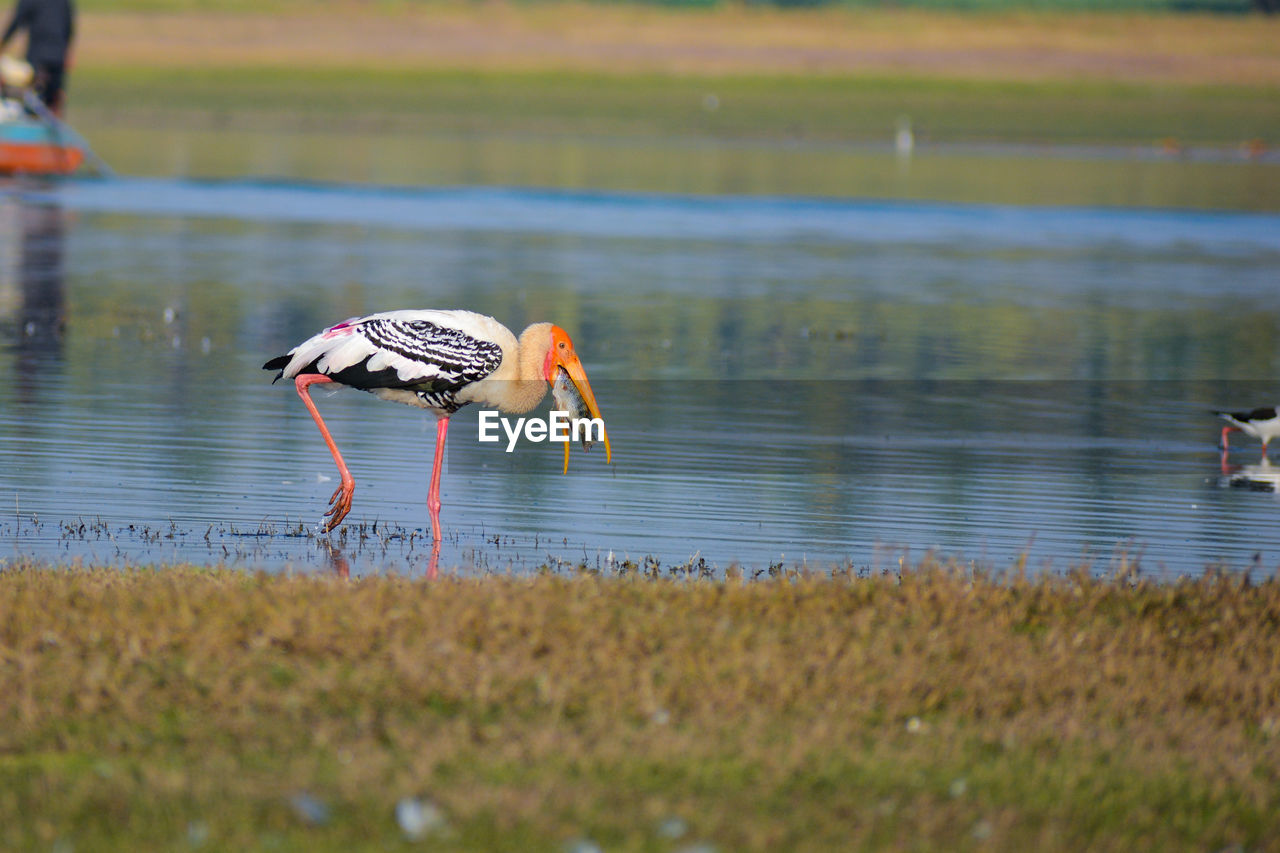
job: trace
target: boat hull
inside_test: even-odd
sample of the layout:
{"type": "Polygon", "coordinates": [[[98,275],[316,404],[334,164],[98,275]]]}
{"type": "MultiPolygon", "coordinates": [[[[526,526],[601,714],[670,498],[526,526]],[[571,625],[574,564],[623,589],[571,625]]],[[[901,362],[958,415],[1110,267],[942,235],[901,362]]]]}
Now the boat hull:
{"type": "Polygon", "coordinates": [[[84,161],[84,151],[77,145],[59,140],[55,132],[43,123],[25,118],[18,118],[0,122],[0,173],[7,174],[21,173],[30,174],[57,175],[69,174],[77,170],[84,161]]]}

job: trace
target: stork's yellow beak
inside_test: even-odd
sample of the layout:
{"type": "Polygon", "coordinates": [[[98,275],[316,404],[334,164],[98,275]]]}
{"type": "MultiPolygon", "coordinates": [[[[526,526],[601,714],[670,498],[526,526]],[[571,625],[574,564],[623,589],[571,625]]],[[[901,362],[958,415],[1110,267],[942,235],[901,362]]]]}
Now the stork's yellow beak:
{"type": "MultiPolygon", "coordinates": [[[[553,343],[550,357],[551,367],[550,373],[553,377],[557,368],[563,368],[591,418],[599,420],[601,437],[606,449],[606,463],[611,465],[611,447],[599,407],[583,367],[567,334],[558,327],[553,327],[552,334],[553,343]]],[[[570,441],[565,441],[564,446],[564,472],[567,473],[568,467],[570,441]]],[[[571,416],[578,413],[570,412],[571,416]]]]}

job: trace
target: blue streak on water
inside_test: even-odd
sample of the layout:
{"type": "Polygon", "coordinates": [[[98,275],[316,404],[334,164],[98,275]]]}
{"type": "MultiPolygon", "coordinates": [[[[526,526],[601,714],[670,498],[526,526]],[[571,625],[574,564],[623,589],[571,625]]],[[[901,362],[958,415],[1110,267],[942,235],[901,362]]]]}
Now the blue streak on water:
{"type": "Polygon", "coordinates": [[[1153,250],[1190,249],[1214,253],[1280,253],[1280,215],[1218,211],[1184,211],[1105,208],[1028,207],[883,201],[845,201],[771,197],[705,197],[628,193],[602,193],[492,188],[406,189],[360,186],[242,181],[206,182],[130,178],[69,183],[59,189],[55,198],[69,209],[154,216],[215,217],[252,221],[352,224],[414,230],[453,230],[571,234],[580,236],[790,242],[810,239],[960,245],[976,241],[995,246],[1046,248],[1117,246],[1153,250]]]}

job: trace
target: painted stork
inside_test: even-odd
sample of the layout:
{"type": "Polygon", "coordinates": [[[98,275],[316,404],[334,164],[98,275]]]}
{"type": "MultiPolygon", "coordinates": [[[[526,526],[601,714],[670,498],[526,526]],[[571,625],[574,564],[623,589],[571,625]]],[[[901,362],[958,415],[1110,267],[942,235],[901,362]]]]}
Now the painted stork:
{"type": "Polygon", "coordinates": [[[1269,441],[1280,436],[1280,414],[1275,407],[1260,407],[1248,412],[1213,411],[1229,423],[1221,429],[1221,450],[1225,456],[1228,449],[1228,434],[1233,431],[1241,431],[1262,441],[1262,454],[1265,459],[1269,441]]]}
{"type": "MultiPolygon", "coordinates": [[[[318,427],[338,467],[342,481],[331,497],[325,533],[337,527],[351,509],[354,481],[308,390],[313,384],[332,383],[368,391],[381,398],[427,409],[437,417],[436,442],[428,505],[436,546],[441,540],[439,487],[449,417],[468,403],[486,404],[508,413],[526,413],[539,404],[562,368],[591,418],[601,416],[581,362],[566,331],[548,322],[529,325],[518,339],[494,318],[465,310],[397,310],[348,319],[321,332],[264,365],[264,369],[279,371],[274,380],[293,378],[297,392],[318,427]]],[[[603,435],[608,462],[612,460],[607,434],[603,435]]]]}

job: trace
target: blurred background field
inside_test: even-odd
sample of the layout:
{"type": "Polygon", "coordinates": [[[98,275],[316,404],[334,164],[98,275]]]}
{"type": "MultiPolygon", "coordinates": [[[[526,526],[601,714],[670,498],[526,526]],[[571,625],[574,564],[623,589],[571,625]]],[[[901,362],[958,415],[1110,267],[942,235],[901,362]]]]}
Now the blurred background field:
{"type": "MultiPolygon", "coordinates": [[[[640,0],[636,2],[605,0],[593,6],[647,6],[671,8],[800,8],[837,7],[855,9],[888,9],[892,11],[911,9],[957,11],[1078,11],[1211,12],[1238,14],[1254,10],[1274,10],[1268,0],[690,0],[640,0]]],[[[363,12],[376,11],[437,10],[450,5],[450,0],[263,0],[118,0],[85,0],[77,5],[86,11],[114,10],[182,12],[201,11],[247,11],[279,13],[297,13],[321,8],[363,12]]],[[[543,0],[513,4],[527,7],[556,5],[543,0]]]]}
{"type": "Polygon", "coordinates": [[[1275,19],[1257,14],[1063,13],[1067,5],[962,13],[951,7],[828,6],[796,9],[731,4],[690,9],[634,4],[367,4],[281,3],[249,8],[159,3],[109,6],[85,5],[72,98],[75,120],[107,160],[129,174],[212,177],[253,176],[439,185],[478,184],[716,193],[860,196],[1041,203],[1277,208],[1275,181],[1249,164],[1272,163],[1269,142],[1280,138],[1280,56],[1275,19]],[[917,154],[909,169],[885,168],[884,155],[904,125],[910,129],[917,154]]]}

